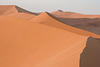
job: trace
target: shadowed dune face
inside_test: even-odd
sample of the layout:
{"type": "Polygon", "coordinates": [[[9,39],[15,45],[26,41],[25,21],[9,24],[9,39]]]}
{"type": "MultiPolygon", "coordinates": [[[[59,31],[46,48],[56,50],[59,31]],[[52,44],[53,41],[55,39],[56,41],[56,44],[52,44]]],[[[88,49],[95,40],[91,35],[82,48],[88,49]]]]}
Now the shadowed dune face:
{"type": "Polygon", "coordinates": [[[84,16],[86,15],[77,13],[71,12],[64,12],[60,10],[61,11],[57,10],[59,11],[51,12],[51,14],[57,17],[64,18],[84,18],[84,16]]]}
{"type": "Polygon", "coordinates": [[[100,18],[100,15],[86,15],[78,13],[72,12],[65,12],[61,10],[56,11],[52,12],[51,13],[51,14],[57,17],[62,18],[100,18]]]}
{"type": "Polygon", "coordinates": [[[84,48],[88,37],[86,36],[82,36],[72,33],[71,32],[62,30],[48,26],[41,24],[39,24],[24,20],[16,18],[1,16],[0,17],[0,67],[64,67],[68,66],[73,67],[78,67],[79,65],[80,54],[84,48]],[[7,18],[6,20],[4,19],[7,18]]]}
{"type": "Polygon", "coordinates": [[[100,34],[100,15],[85,15],[72,12],[56,11],[51,13],[51,14],[55,16],[62,22],[65,24],[78,28],[88,31],[93,33],[100,34]]]}
{"type": "Polygon", "coordinates": [[[34,13],[29,11],[17,6],[14,7],[19,11],[17,12],[22,12],[35,15],[39,15],[39,13],[34,13]]]}
{"type": "Polygon", "coordinates": [[[64,23],[72,26],[77,24],[90,23],[94,23],[100,21],[100,19],[98,18],[90,19],[92,18],[58,18],[57,16],[57,20],[58,19],[64,23]]]}
{"type": "Polygon", "coordinates": [[[51,13],[45,12],[39,15],[39,13],[35,13],[31,12],[19,7],[14,5],[9,5],[11,6],[0,6],[0,15],[7,15],[5,16],[0,16],[0,67],[100,67],[100,62],[99,64],[100,58],[100,35],[94,33],[100,33],[100,32],[98,32],[100,29],[100,20],[99,15],[87,15],[71,12],[65,12],[61,10],[56,11],[51,13]],[[80,28],[82,29],[77,29],[80,28]],[[90,31],[92,32],[87,32],[90,31]]]}
{"type": "Polygon", "coordinates": [[[50,14],[50,13],[45,12],[43,13],[38,16],[37,16],[31,20],[33,22],[43,24],[57,28],[68,31],[81,35],[88,36],[92,36],[96,38],[100,38],[100,35],[95,34],[87,31],[76,28],[70,26],[63,23],[58,20],[56,20],[58,19],[50,14]],[[84,32],[84,33],[83,34],[83,32],[84,32]]]}
{"type": "Polygon", "coordinates": [[[95,39],[91,37],[87,40],[87,42],[86,47],[84,49],[80,57],[80,67],[100,67],[100,61],[99,63],[100,59],[100,41],[95,39]]]}
{"type": "Polygon", "coordinates": [[[100,21],[94,21],[96,22],[89,23],[85,23],[73,25],[71,26],[75,27],[85,30],[95,33],[100,35],[100,21]]]}
{"type": "Polygon", "coordinates": [[[57,16],[57,20],[58,19],[64,23],[65,24],[78,28],[88,31],[98,34],[100,34],[100,18],[93,18],[95,19],[87,18],[58,18],[57,16]]]}

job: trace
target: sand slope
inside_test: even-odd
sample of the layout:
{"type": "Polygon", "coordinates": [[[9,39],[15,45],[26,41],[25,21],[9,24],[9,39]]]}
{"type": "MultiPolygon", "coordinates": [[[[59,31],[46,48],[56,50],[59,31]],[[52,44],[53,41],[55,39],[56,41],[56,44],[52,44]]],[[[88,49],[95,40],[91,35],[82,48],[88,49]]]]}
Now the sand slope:
{"type": "Polygon", "coordinates": [[[100,21],[97,21],[89,23],[84,23],[72,25],[74,27],[75,27],[85,30],[95,33],[100,35],[100,21]]]}
{"type": "Polygon", "coordinates": [[[17,8],[16,10],[14,5],[0,5],[0,15],[8,15],[14,13],[18,13],[17,8]]]}
{"type": "Polygon", "coordinates": [[[15,18],[20,18],[28,20],[30,20],[36,16],[36,15],[29,14],[25,13],[13,13],[15,14],[6,15],[8,16],[17,17],[15,18]]]}
{"type": "Polygon", "coordinates": [[[100,67],[100,62],[99,64],[100,58],[99,59],[100,55],[100,41],[95,39],[91,37],[89,38],[88,38],[86,46],[84,50],[83,51],[83,52],[80,57],[80,67],[100,67]]]}
{"type": "Polygon", "coordinates": [[[1,5],[0,8],[0,51],[0,67],[100,67],[100,62],[99,64],[100,58],[99,60],[100,54],[100,35],[94,33],[99,33],[100,27],[100,16],[98,15],[87,15],[71,12],[65,12],[61,10],[56,11],[51,13],[45,12],[39,15],[39,13],[34,13],[19,7],[14,5],[1,5]],[[68,25],[63,23],[67,20],[70,24],[68,25]],[[72,23],[73,23],[72,26],[68,26],[72,23]],[[72,21],[71,23],[68,21],[72,21]],[[64,22],[61,21],[64,20],[64,22]],[[74,21],[75,23],[72,22],[74,21]],[[79,22],[82,21],[81,23],[79,22]],[[74,28],[77,27],[79,28],[74,28]],[[77,29],[80,28],[82,29],[77,29]],[[85,30],[80,30],[83,29],[85,30]],[[90,31],[92,32],[87,32],[90,31]],[[76,19],[76,23],[75,21],[76,19]]]}
{"type": "Polygon", "coordinates": [[[66,18],[83,18],[85,16],[82,14],[71,12],[64,12],[60,10],[56,11],[50,13],[57,17],[66,18]]]}
{"type": "Polygon", "coordinates": [[[57,16],[57,20],[58,19],[64,23],[68,25],[74,26],[72,25],[74,25],[86,23],[92,23],[100,21],[100,19],[98,18],[90,19],[92,18],[58,18],[57,16]]]}
{"type": "Polygon", "coordinates": [[[30,21],[32,21],[36,23],[40,23],[43,24],[54,27],[65,30],[75,33],[80,35],[91,36],[96,38],[100,38],[100,35],[95,34],[87,31],[76,28],[72,27],[62,23],[63,22],[61,22],[55,17],[49,13],[47,12],[45,12],[37,16],[30,21]]]}
{"type": "Polygon", "coordinates": [[[14,18],[6,16],[0,16],[0,67],[79,67],[79,65],[80,55],[86,44],[88,37],[89,36],[82,36],[72,33],[68,31],[60,30],[60,29],[45,25],[31,22],[24,20],[16,18],[14,18]],[[6,17],[6,21],[5,19],[6,17]]]}
{"type": "Polygon", "coordinates": [[[23,9],[22,8],[15,5],[0,5],[0,15],[7,15],[15,13],[20,13],[21,12],[30,14],[37,15],[38,15],[38,13],[34,13],[27,10],[23,9]]]}
{"type": "Polygon", "coordinates": [[[72,12],[65,12],[61,10],[56,11],[50,13],[57,17],[64,18],[100,18],[100,15],[86,15],[78,13],[72,12]]]}
{"type": "MultiPolygon", "coordinates": [[[[85,15],[85,17],[82,18],[83,17],[75,16],[75,17],[77,17],[77,18],[74,18],[74,14],[72,12],[71,15],[72,15],[72,17],[69,16],[70,13],[67,12],[67,13],[64,12],[65,14],[63,14],[63,12],[59,12],[58,14],[56,11],[55,13],[57,13],[58,15],[62,17],[57,17],[57,19],[59,19],[62,22],[68,25],[85,30],[87,31],[92,32],[97,34],[100,34],[100,24],[99,23],[100,23],[100,17],[99,17],[100,15],[85,15]],[[63,18],[62,16],[68,16],[69,17],[63,18]],[[59,14],[59,13],[61,13],[59,14]],[[69,14],[67,15],[67,14],[69,14]],[[61,14],[61,15],[60,14],[61,14]]],[[[74,13],[78,15],[77,13],[74,13]]]]}

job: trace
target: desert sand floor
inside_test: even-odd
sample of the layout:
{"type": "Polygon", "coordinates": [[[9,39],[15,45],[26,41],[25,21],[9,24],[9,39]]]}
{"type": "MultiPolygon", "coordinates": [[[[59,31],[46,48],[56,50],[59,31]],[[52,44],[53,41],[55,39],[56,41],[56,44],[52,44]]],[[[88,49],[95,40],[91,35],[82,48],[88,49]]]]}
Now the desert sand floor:
{"type": "Polygon", "coordinates": [[[99,15],[87,15],[71,12],[64,12],[61,10],[56,11],[51,13],[45,12],[41,13],[34,13],[14,5],[1,5],[0,8],[0,67],[100,67],[100,62],[99,64],[100,58],[100,36],[97,31],[98,31],[100,26],[99,21],[100,21],[99,17],[100,17],[99,15]],[[90,28],[92,29],[90,32],[90,28]],[[86,22],[83,21],[85,20],[86,22]]]}

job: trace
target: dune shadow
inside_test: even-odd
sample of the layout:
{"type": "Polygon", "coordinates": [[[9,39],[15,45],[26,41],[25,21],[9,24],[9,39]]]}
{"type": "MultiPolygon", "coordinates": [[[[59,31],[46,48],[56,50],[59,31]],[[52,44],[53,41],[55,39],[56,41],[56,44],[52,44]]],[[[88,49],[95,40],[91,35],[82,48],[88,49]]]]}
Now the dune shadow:
{"type": "Polygon", "coordinates": [[[98,21],[100,21],[100,19],[98,18],[90,19],[92,18],[57,18],[64,23],[69,25],[73,25],[85,23],[92,23],[98,21]]]}
{"type": "Polygon", "coordinates": [[[22,8],[18,6],[15,6],[15,8],[19,11],[17,12],[22,12],[35,15],[39,15],[39,13],[34,13],[22,8]]]}
{"type": "Polygon", "coordinates": [[[100,41],[91,37],[89,38],[88,38],[86,46],[80,56],[80,67],[100,67],[100,41]]]}

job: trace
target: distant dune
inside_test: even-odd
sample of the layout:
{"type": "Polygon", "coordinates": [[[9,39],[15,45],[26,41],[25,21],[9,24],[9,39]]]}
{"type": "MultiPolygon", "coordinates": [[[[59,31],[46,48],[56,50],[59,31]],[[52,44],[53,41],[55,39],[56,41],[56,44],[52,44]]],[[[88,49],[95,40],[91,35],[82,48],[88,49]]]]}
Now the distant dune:
{"type": "Polygon", "coordinates": [[[35,23],[45,24],[46,25],[54,27],[65,30],[75,33],[81,35],[88,36],[92,36],[96,38],[100,38],[100,35],[95,34],[87,31],[76,28],[72,27],[68,25],[64,24],[58,20],[57,19],[57,18],[50,14],[51,13],[45,12],[37,16],[30,21],[33,21],[35,23]],[[84,32],[84,33],[83,34],[83,32],[84,32]]]}
{"type": "Polygon", "coordinates": [[[50,13],[57,17],[64,18],[84,18],[85,17],[84,14],[82,14],[71,12],[66,12],[59,10],[57,11],[52,12],[50,13]]]}
{"type": "Polygon", "coordinates": [[[71,12],[65,12],[61,10],[56,11],[51,13],[46,12],[40,13],[42,14],[38,13],[31,12],[20,7],[13,5],[1,5],[0,8],[0,67],[100,67],[100,62],[99,64],[100,58],[100,37],[99,33],[100,29],[100,15],[87,15],[71,12]]]}
{"type": "Polygon", "coordinates": [[[72,12],[65,12],[61,10],[56,11],[50,13],[57,17],[64,18],[100,18],[100,15],[87,15],[78,13],[72,12]]]}
{"type": "Polygon", "coordinates": [[[10,16],[24,19],[29,20],[34,17],[40,14],[38,13],[34,13],[19,7],[15,5],[0,5],[0,15],[6,16],[10,16]]]}
{"type": "Polygon", "coordinates": [[[38,15],[38,13],[34,13],[24,9],[19,7],[15,5],[0,5],[0,15],[8,15],[14,13],[21,13],[21,12],[30,14],[37,15],[38,15]]]}
{"type": "Polygon", "coordinates": [[[100,20],[100,15],[86,15],[72,12],[66,12],[59,10],[57,11],[50,13],[58,18],[56,19],[58,19],[65,24],[78,28],[91,32],[98,34],[100,34],[99,29],[100,31],[100,24],[99,26],[100,20]]]}

